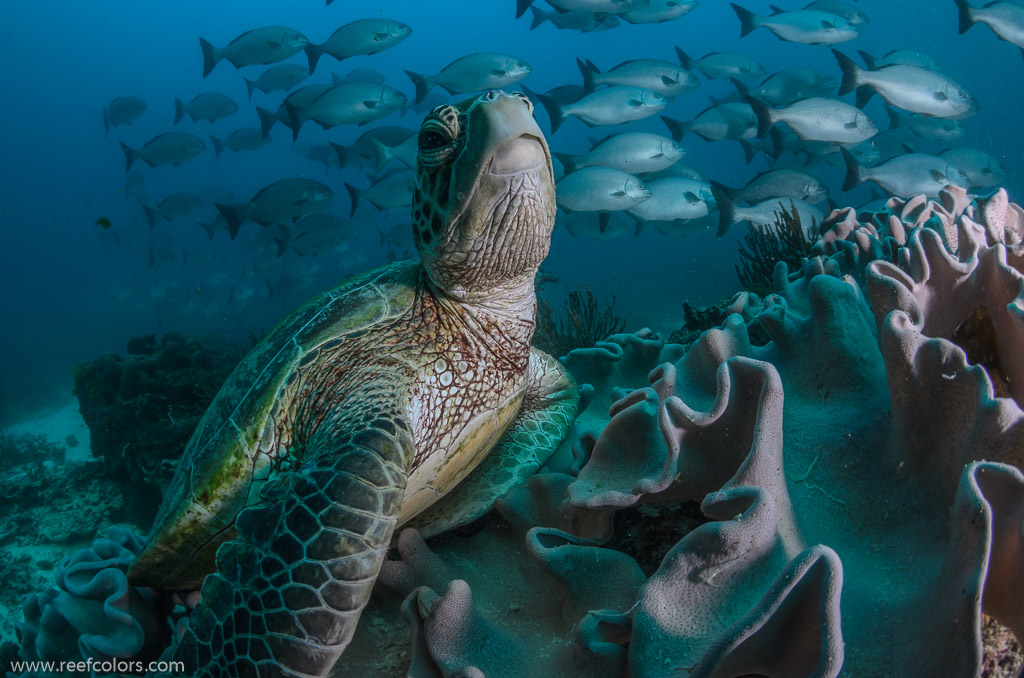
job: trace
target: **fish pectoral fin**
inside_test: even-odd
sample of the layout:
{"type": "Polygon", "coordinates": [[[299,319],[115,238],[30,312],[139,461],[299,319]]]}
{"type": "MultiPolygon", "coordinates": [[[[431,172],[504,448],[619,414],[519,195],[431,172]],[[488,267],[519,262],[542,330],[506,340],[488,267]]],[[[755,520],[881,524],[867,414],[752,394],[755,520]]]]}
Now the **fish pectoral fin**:
{"type": "Polygon", "coordinates": [[[626,102],[629,106],[637,108],[642,106],[643,102],[637,99],[631,99],[626,102]]]}
{"type": "Polygon", "coordinates": [[[266,44],[273,49],[277,50],[278,49],[282,48],[282,43],[277,41],[267,41],[266,44]]]}
{"type": "Polygon", "coordinates": [[[663,75],[662,77],[661,75],[661,80],[664,85],[669,86],[677,84],[677,81],[663,75]]]}
{"type": "Polygon", "coordinates": [[[844,128],[847,129],[855,129],[859,126],[856,120],[853,120],[848,122],[844,124],[844,128]]]}
{"type": "Polygon", "coordinates": [[[834,23],[826,20],[821,20],[821,27],[826,30],[836,30],[836,27],[834,23]]]}
{"type": "Polygon", "coordinates": [[[380,102],[376,100],[366,100],[362,102],[364,106],[371,109],[374,109],[380,106],[380,102]]]}
{"type": "Polygon", "coordinates": [[[491,69],[490,74],[496,76],[503,76],[507,74],[507,71],[504,69],[491,69]]]}
{"type": "Polygon", "coordinates": [[[936,100],[944,102],[949,100],[947,95],[942,91],[936,91],[933,95],[936,100]]]}
{"type": "Polygon", "coordinates": [[[700,197],[691,191],[687,191],[682,195],[689,204],[696,204],[701,201],[700,197]]]}
{"type": "Polygon", "coordinates": [[[946,175],[941,172],[933,169],[928,171],[933,179],[937,182],[946,182],[946,175]]]}

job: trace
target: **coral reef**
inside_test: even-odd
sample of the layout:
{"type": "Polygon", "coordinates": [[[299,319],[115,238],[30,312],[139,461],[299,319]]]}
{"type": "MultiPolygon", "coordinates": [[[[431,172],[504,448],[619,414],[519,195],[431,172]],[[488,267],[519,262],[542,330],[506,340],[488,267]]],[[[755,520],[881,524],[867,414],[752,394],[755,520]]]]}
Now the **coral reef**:
{"type": "Polygon", "coordinates": [[[565,317],[555,320],[553,307],[545,300],[538,295],[537,326],[533,340],[533,344],[553,356],[565,356],[573,349],[591,346],[611,335],[621,332],[625,328],[626,321],[614,313],[615,296],[605,302],[603,310],[589,286],[577,286],[575,290],[567,286],[568,295],[565,305],[565,317]]]}
{"type": "MultiPolygon", "coordinates": [[[[802,262],[811,252],[816,238],[809,238],[793,202],[788,209],[780,203],[782,210],[777,215],[773,224],[763,228],[752,227],[748,230],[739,246],[740,264],[736,265],[736,272],[743,289],[762,296],[771,290],[774,271],[777,263],[784,262],[792,268],[799,268],[802,262]]],[[[817,230],[818,224],[814,223],[810,227],[817,230]]]]}
{"type": "Polygon", "coordinates": [[[1008,357],[1024,354],[1024,276],[1019,269],[1022,212],[998,193],[980,202],[950,188],[937,200],[891,201],[884,212],[861,216],[847,210],[833,213],[815,253],[792,274],[784,261],[774,265],[770,294],[741,293],[728,305],[732,312],[688,348],[649,332],[615,333],[565,357],[588,405],[546,468],[509,492],[473,529],[425,540],[412,528],[399,534],[353,640],[333,675],[489,678],[785,676],[949,676],[1010,675],[1019,670],[1024,621],[1019,601],[1024,593],[1024,365],[1008,357]],[[749,328],[756,325],[768,341],[752,343],[749,328]]]}
{"type": "Polygon", "coordinates": [[[151,519],[160,501],[161,491],[167,484],[199,419],[242,354],[237,349],[212,341],[201,342],[176,332],[167,332],[158,343],[153,334],[129,339],[125,357],[110,353],[74,368],[75,392],[79,400],[81,412],[90,429],[93,454],[105,460],[107,476],[136,490],[128,499],[136,513],[151,519]]]}

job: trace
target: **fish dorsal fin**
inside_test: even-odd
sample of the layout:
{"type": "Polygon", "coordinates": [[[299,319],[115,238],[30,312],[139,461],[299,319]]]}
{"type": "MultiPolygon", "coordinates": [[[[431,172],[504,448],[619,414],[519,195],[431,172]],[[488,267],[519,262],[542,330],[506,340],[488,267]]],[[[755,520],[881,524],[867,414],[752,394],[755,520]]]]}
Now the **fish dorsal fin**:
{"type": "Polygon", "coordinates": [[[769,5],[769,9],[771,10],[773,14],[780,14],[785,12],[786,11],[777,6],[773,5],[769,5]]]}

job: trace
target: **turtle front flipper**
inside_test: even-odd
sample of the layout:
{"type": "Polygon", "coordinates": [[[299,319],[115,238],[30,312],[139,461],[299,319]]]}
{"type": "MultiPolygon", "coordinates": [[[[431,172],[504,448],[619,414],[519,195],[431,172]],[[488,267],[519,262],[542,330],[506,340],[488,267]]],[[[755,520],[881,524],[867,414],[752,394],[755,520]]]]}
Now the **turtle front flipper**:
{"type": "MultiPolygon", "coordinates": [[[[204,677],[307,677],[327,675],[351,639],[385,556],[404,497],[407,473],[414,452],[413,436],[395,397],[380,398],[371,385],[364,385],[363,398],[352,398],[343,412],[333,411],[319,421],[307,439],[298,470],[282,473],[264,486],[261,497],[265,502],[241,512],[237,520],[238,538],[222,545],[217,552],[217,571],[205,578],[200,599],[174,657],[185,662],[188,675],[204,677]]],[[[295,429],[306,427],[300,412],[296,417],[295,429]]]]}
{"type": "Polygon", "coordinates": [[[519,412],[509,428],[484,460],[460,483],[441,499],[413,519],[409,526],[416,527],[424,537],[429,537],[468,523],[486,513],[510,488],[536,472],[560,446],[578,413],[579,397],[575,381],[560,362],[534,347],[531,351],[526,381],[526,390],[519,412]]]}

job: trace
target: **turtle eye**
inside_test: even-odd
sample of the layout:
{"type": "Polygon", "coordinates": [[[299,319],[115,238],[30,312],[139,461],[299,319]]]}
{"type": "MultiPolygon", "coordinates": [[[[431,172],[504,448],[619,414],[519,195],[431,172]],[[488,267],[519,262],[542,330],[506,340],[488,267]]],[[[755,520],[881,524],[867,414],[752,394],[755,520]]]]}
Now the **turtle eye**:
{"type": "Polygon", "coordinates": [[[425,151],[436,150],[447,145],[449,141],[444,135],[437,131],[433,130],[425,130],[420,133],[418,140],[418,146],[421,151],[425,151]]]}
{"type": "Polygon", "coordinates": [[[534,107],[533,103],[524,93],[520,92],[513,92],[513,94],[519,98],[524,104],[527,108],[531,115],[532,115],[534,111],[534,107]]]}

